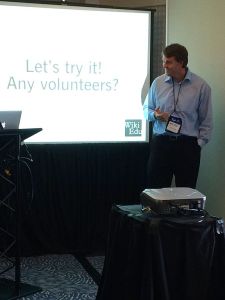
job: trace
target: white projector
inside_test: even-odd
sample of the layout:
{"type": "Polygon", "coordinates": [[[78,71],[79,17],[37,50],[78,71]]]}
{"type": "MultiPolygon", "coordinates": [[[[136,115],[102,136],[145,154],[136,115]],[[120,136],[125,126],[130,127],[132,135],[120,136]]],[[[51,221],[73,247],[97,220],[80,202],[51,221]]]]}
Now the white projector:
{"type": "Polygon", "coordinates": [[[186,187],[175,187],[173,188],[149,189],[145,189],[140,196],[140,202],[144,208],[148,208],[153,211],[159,214],[172,214],[176,213],[181,209],[189,209],[193,208],[201,210],[205,207],[206,196],[194,189],[186,187]]]}

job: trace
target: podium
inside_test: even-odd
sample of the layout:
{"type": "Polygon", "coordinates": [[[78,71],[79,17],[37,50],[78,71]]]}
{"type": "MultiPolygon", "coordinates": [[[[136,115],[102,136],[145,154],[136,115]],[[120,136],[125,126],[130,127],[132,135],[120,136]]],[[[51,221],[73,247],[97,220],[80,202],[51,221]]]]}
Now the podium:
{"type": "Polygon", "coordinates": [[[21,259],[20,255],[21,251],[21,202],[22,196],[21,179],[21,164],[22,160],[21,155],[21,143],[28,138],[42,130],[41,128],[28,128],[26,129],[16,129],[0,130],[0,261],[7,261],[6,267],[0,270],[0,299],[2,300],[17,299],[41,291],[41,288],[24,283],[21,282],[21,259]],[[7,275],[7,272],[13,268],[15,272],[14,280],[2,278],[2,274],[7,275]]]}

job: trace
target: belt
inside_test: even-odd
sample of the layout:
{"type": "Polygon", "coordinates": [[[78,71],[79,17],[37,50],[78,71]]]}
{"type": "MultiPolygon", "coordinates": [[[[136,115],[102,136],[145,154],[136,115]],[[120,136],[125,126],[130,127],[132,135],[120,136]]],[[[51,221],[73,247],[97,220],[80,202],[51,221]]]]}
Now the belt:
{"type": "Polygon", "coordinates": [[[155,137],[159,137],[165,139],[165,140],[174,141],[184,140],[197,141],[197,137],[185,135],[172,135],[166,134],[162,134],[160,135],[155,135],[155,137]]]}

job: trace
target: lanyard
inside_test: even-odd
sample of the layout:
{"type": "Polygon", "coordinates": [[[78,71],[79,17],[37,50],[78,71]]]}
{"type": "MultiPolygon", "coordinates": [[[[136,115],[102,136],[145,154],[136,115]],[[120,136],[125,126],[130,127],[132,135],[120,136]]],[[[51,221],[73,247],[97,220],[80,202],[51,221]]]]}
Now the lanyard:
{"type": "Polygon", "coordinates": [[[176,112],[176,107],[179,99],[179,95],[181,90],[182,82],[179,84],[179,88],[177,96],[177,98],[175,98],[175,87],[174,80],[172,77],[173,87],[173,92],[174,106],[174,111],[172,112],[176,112]]]}

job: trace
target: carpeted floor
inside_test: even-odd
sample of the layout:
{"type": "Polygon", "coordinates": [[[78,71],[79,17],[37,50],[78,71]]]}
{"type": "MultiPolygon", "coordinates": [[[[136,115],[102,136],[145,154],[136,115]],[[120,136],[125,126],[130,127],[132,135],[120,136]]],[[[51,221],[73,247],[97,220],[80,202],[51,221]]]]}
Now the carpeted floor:
{"type": "MultiPolygon", "coordinates": [[[[37,286],[42,288],[42,291],[25,297],[19,298],[23,300],[39,300],[43,299],[52,300],[94,300],[96,297],[98,285],[104,262],[104,256],[89,257],[85,258],[80,256],[76,257],[72,255],[47,255],[45,256],[22,258],[21,263],[21,282],[37,286]]],[[[5,274],[3,277],[14,280],[15,269],[12,269],[5,274]]],[[[7,261],[1,258],[0,265],[0,270],[7,268],[7,261]]]]}

